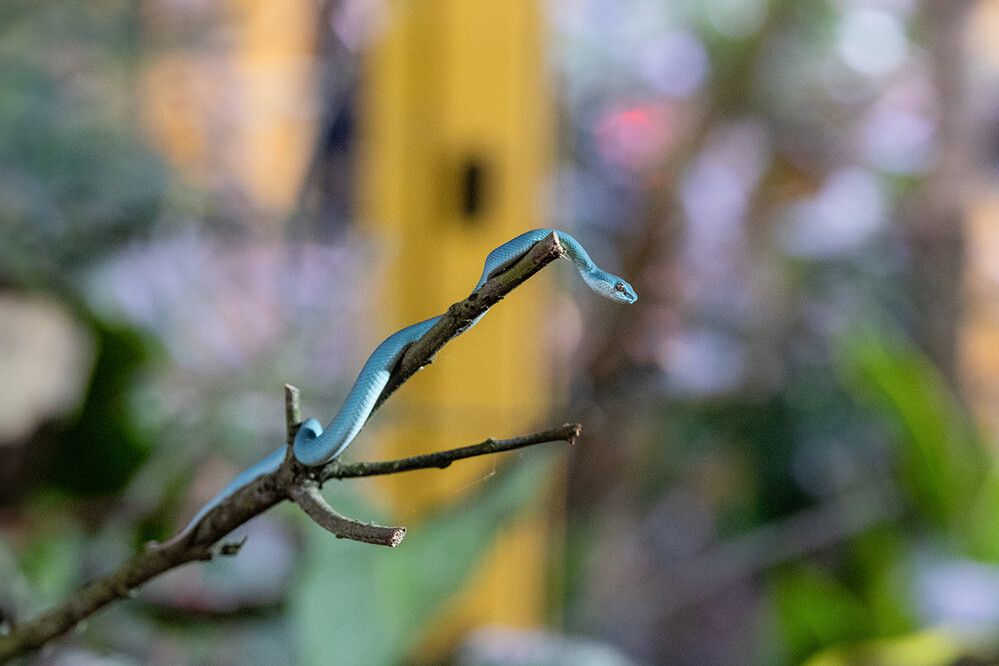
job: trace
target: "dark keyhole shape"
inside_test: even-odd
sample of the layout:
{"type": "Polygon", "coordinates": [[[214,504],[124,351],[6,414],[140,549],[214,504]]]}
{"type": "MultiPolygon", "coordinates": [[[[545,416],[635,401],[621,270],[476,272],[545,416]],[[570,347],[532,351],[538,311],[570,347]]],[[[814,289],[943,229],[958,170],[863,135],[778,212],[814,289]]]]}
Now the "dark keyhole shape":
{"type": "Polygon", "coordinates": [[[474,157],[465,159],[461,169],[461,210],[466,220],[474,222],[482,215],[485,206],[487,193],[486,188],[487,170],[482,160],[474,157]]]}

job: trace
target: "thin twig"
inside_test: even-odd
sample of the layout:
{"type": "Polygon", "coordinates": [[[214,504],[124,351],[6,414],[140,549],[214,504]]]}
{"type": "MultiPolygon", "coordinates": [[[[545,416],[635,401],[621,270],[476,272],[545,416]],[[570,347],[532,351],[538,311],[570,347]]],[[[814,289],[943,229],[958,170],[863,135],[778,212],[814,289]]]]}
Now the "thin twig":
{"type": "Polygon", "coordinates": [[[543,443],[563,441],[573,445],[581,430],[580,424],[567,424],[559,428],[524,436],[501,440],[491,438],[479,444],[391,461],[379,462],[361,462],[344,464],[334,461],[325,467],[320,477],[324,480],[335,478],[340,479],[392,474],[428,468],[446,468],[454,461],[466,458],[509,451],[543,443]]]}
{"type": "Polygon", "coordinates": [[[302,421],[300,401],[300,390],[296,387],[286,383],[284,388],[285,398],[286,440],[287,447],[292,447],[296,435],[302,421]]]}

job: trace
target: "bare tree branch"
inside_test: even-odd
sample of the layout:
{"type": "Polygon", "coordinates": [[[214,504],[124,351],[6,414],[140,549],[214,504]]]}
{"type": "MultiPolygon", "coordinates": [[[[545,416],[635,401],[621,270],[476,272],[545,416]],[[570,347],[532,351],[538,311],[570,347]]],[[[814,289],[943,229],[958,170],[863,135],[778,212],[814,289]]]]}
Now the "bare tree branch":
{"type": "MultiPolygon", "coordinates": [[[[469,447],[388,463],[363,463],[342,466],[335,462],[319,470],[300,465],[290,453],[290,446],[301,420],[297,388],[285,386],[288,454],[278,470],[263,475],[238,490],[208,513],[192,531],[158,544],[152,543],[112,573],[88,582],[62,604],[27,622],[15,623],[8,635],[0,635],[0,663],[28,654],[71,630],[85,618],[111,603],[132,596],[137,588],[159,574],[186,563],[231,553],[235,548],[219,548],[214,545],[234,529],[285,499],[294,499],[316,521],[339,536],[351,538],[358,536],[386,539],[385,534],[375,535],[375,527],[347,519],[334,512],[318,492],[317,484],[323,480],[392,473],[429,467],[446,467],[451,461],[471,456],[488,454],[560,439],[572,442],[579,433],[579,425],[509,440],[492,440],[469,447]]],[[[565,253],[553,234],[536,244],[522,257],[501,273],[492,277],[466,299],[451,306],[434,327],[407,349],[377,403],[376,408],[417,371],[432,362],[435,355],[445,344],[472,326],[479,317],[511,291],[565,253]]],[[[401,528],[377,528],[381,530],[394,530],[392,538],[401,539],[401,528]]]]}
{"type": "Polygon", "coordinates": [[[334,510],[326,501],[315,484],[307,484],[293,490],[292,497],[312,520],[339,538],[345,538],[362,542],[393,547],[399,546],[406,533],[406,527],[386,527],[368,523],[364,523],[345,517],[334,510]]]}
{"type": "Polygon", "coordinates": [[[564,441],[572,445],[580,434],[582,427],[578,424],[567,424],[559,428],[524,436],[501,440],[491,438],[479,444],[402,459],[383,462],[362,462],[342,464],[335,460],[327,465],[321,475],[322,480],[352,478],[392,474],[422,469],[435,468],[445,469],[454,461],[470,457],[504,452],[548,442],[564,441]]]}

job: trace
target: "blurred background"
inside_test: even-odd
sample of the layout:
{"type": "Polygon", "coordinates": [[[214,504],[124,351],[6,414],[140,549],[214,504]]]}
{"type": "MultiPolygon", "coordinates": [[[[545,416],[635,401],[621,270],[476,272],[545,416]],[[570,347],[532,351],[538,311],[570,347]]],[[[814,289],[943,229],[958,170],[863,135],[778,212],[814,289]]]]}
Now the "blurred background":
{"type": "Polygon", "coordinates": [[[124,561],[148,540],[167,538],[232,477],[283,442],[283,383],[301,386],[306,416],[330,420],[365,357],[389,332],[439,313],[469,293],[489,250],[531,227],[556,227],[573,233],[602,267],[628,278],[640,298],[625,308],[594,297],[562,261],[514,293],[388,402],[345,455],[352,461],[401,457],[579,421],[585,436],[571,449],[555,445],[385,480],[330,483],[326,495],[337,509],[359,519],[410,527],[398,551],[335,540],[289,506],[277,507],[235,534],[250,536],[240,556],[176,569],[36,657],[43,664],[423,664],[982,664],[999,662],[999,5],[998,0],[480,0],[83,0],[1,0],[0,10],[0,623],[28,619],[124,561]]]}

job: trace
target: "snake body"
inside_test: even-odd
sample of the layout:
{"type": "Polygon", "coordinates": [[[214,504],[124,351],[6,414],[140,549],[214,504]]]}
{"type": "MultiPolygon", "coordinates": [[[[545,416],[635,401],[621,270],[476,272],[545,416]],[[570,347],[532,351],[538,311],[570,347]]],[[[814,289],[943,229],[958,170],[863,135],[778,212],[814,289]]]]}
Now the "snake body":
{"type": "MultiPolygon", "coordinates": [[[[293,443],[295,459],[307,466],[323,465],[338,456],[356,436],[366,422],[389,379],[393,369],[409,345],[424,335],[441,317],[437,316],[402,329],[390,336],[377,347],[365,363],[339,412],[325,430],[317,419],[310,418],[301,425],[293,443]]],[[[638,299],[635,291],[625,280],[598,268],[581,245],[573,237],[562,231],[547,229],[536,229],[522,234],[491,251],[487,257],[482,274],[473,291],[477,290],[494,274],[505,270],[536,243],[554,232],[566,252],[565,256],[574,263],[586,284],[596,293],[621,303],[633,303],[638,299]]],[[[240,474],[201,509],[175,539],[188,535],[208,512],[238,490],[263,475],[278,470],[285,457],[286,447],[282,447],[240,474]]]]}

